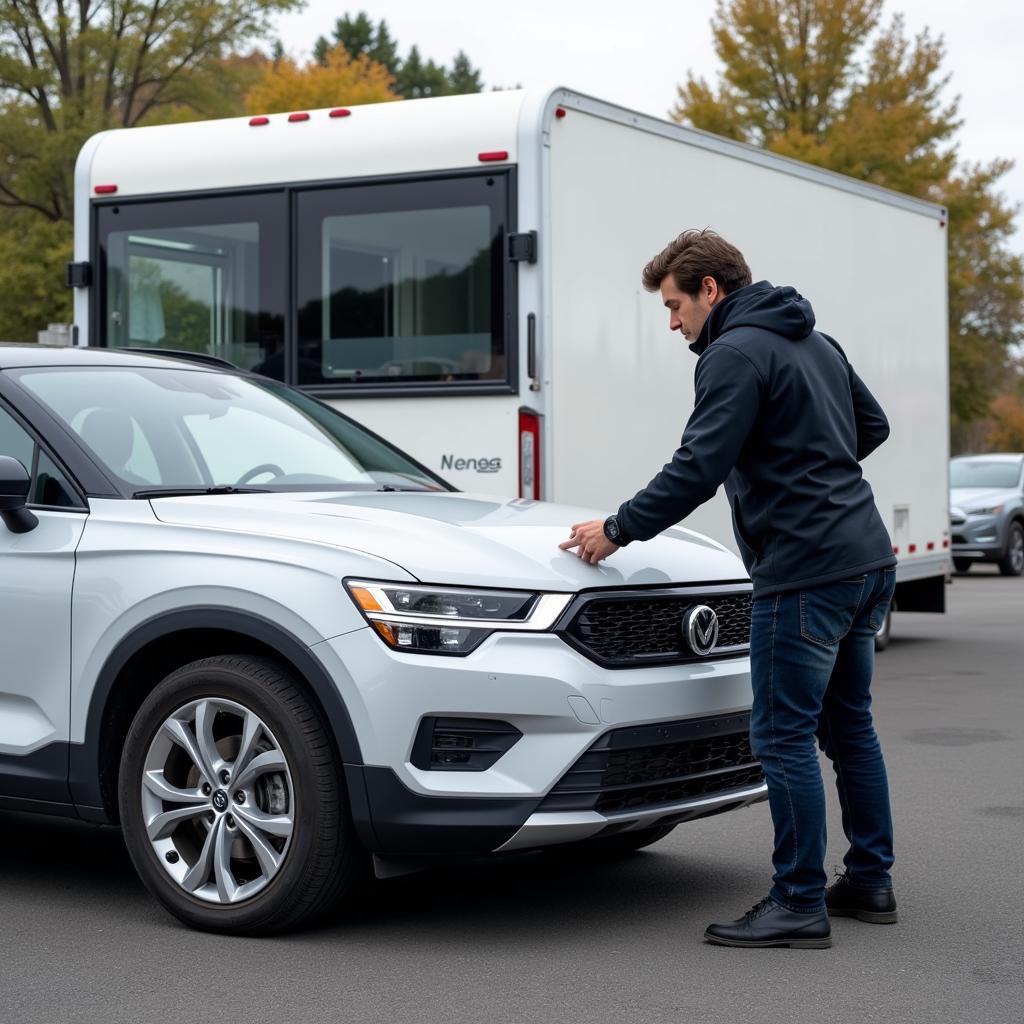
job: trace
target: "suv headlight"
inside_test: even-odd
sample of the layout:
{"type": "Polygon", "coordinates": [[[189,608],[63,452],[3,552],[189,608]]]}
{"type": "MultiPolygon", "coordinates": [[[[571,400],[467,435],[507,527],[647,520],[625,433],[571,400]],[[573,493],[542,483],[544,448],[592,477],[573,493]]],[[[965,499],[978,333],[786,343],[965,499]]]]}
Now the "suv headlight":
{"type": "Polygon", "coordinates": [[[406,652],[459,655],[469,654],[490,634],[497,631],[547,631],[553,626],[572,599],[573,594],[550,594],[520,591],[430,586],[350,579],[343,581],[346,589],[369,623],[390,648],[406,652]]]}
{"type": "Polygon", "coordinates": [[[1003,508],[1003,504],[982,508],[977,508],[968,510],[968,515],[978,516],[983,515],[995,515],[1000,513],[1003,508]]]}

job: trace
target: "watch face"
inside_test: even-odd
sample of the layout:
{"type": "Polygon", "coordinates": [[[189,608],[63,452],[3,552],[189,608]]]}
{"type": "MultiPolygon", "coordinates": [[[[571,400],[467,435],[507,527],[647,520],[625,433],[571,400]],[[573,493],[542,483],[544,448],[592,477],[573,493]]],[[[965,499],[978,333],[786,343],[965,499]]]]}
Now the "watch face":
{"type": "Polygon", "coordinates": [[[611,539],[616,539],[620,533],[620,529],[617,520],[613,517],[606,522],[605,527],[606,532],[611,539]]]}

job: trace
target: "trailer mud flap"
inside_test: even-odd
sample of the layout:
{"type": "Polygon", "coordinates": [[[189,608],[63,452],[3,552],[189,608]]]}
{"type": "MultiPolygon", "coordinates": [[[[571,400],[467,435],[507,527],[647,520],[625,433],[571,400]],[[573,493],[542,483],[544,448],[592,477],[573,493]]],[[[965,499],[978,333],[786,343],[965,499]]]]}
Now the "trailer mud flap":
{"type": "Polygon", "coordinates": [[[897,583],[892,607],[899,612],[927,612],[944,613],[946,609],[945,597],[946,579],[944,575],[897,583]]]}

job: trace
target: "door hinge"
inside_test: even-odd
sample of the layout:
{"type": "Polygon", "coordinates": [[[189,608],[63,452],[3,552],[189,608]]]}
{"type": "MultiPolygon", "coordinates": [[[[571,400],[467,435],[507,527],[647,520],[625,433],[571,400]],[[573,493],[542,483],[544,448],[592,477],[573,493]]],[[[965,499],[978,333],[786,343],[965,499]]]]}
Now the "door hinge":
{"type": "Polygon", "coordinates": [[[508,238],[508,259],[513,262],[521,262],[536,263],[538,256],[538,234],[535,229],[527,232],[517,233],[509,233],[508,238]]]}
{"type": "Polygon", "coordinates": [[[65,267],[65,286],[69,288],[81,288],[88,287],[91,283],[91,266],[89,262],[68,262],[65,267]]]}

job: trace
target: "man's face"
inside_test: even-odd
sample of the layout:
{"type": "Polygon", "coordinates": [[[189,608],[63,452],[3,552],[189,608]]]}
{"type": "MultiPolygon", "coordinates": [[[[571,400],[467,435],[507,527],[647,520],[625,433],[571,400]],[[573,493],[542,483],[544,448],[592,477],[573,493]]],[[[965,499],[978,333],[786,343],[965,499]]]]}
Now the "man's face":
{"type": "Polygon", "coordinates": [[[713,277],[705,277],[696,296],[690,296],[678,288],[672,274],[668,274],[661,282],[660,289],[664,304],[670,314],[669,330],[680,331],[688,342],[695,341],[712,309],[724,296],[713,277]]]}

